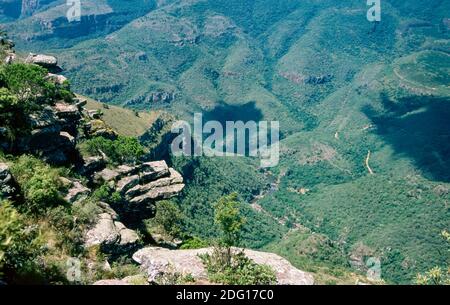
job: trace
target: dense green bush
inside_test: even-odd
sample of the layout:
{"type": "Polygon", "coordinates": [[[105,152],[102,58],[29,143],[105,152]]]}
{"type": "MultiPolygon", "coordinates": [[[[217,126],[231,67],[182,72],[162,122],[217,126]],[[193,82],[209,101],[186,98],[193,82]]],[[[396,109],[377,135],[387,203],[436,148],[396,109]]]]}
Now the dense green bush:
{"type": "Polygon", "coordinates": [[[143,146],[139,143],[138,139],[131,137],[119,136],[116,140],[112,140],[101,137],[97,137],[89,139],[82,143],[81,148],[82,150],[91,155],[96,155],[100,152],[105,153],[110,160],[115,163],[133,163],[137,161],[145,154],[145,150],[143,146]]]}
{"type": "Polygon", "coordinates": [[[157,203],[157,209],[156,216],[148,221],[149,225],[162,233],[174,238],[178,237],[182,234],[184,222],[184,217],[177,205],[170,201],[162,201],[157,203]]]}
{"type": "Polygon", "coordinates": [[[237,200],[237,193],[233,193],[229,195],[223,197],[214,205],[215,211],[215,223],[219,226],[222,233],[221,244],[226,247],[230,247],[238,244],[240,238],[242,225],[245,223],[245,219],[241,216],[239,208],[239,203],[237,200]]]}
{"type": "Polygon", "coordinates": [[[16,209],[7,201],[0,202],[0,278],[3,273],[8,273],[12,270],[18,272],[27,266],[29,266],[38,255],[42,253],[42,244],[38,237],[38,230],[33,226],[27,225],[24,217],[20,215],[16,209]]]}
{"type": "Polygon", "coordinates": [[[57,171],[38,159],[27,155],[22,155],[14,163],[11,168],[12,173],[19,185],[24,198],[24,202],[19,208],[27,213],[38,214],[42,213],[47,209],[64,203],[59,191],[63,187],[57,171]]]}
{"type": "Polygon", "coordinates": [[[203,240],[198,237],[190,237],[185,240],[184,240],[182,245],[181,245],[180,249],[197,249],[204,248],[209,246],[209,244],[207,241],[203,240]]]}
{"type": "Polygon", "coordinates": [[[48,73],[46,69],[36,65],[25,64],[21,63],[14,63],[16,64],[5,65],[0,68],[0,84],[2,84],[9,89],[11,93],[15,95],[20,103],[23,103],[24,108],[32,108],[36,106],[35,103],[39,104],[52,101],[53,98],[56,92],[56,86],[45,79],[48,73]]]}
{"type": "Polygon", "coordinates": [[[92,198],[95,200],[102,201],[113,204],[119,203],[122,199],[120,193],[115,191],[115,189],[111,186],[106,183],[102,185],[97,189],[96,189],[92,195],[92,198]]]}

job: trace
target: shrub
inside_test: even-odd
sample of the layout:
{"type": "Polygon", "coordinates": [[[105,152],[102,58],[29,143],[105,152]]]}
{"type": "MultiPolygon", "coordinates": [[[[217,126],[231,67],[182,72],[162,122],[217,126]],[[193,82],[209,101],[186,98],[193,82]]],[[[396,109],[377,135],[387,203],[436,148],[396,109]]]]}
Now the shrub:
{"type": "Polygon", "coordinates": [[[220,242],[221,249],[223,249],[226,256],[224,263],[229,267],[231,263],[232,258],[232,254],[231,247],[238,244],[240,237],[242,227],[246,220],[240,215],[239,204],[237,200],[237,193],[233,193],[223,197],[214,205],[215,213],[215,222],[220,228],[222,232],[222,236],[220,242]]]}
{"type": "Polygon", "coordinates": [[[136,162],[145,154],[145,150],[143,146],[139,143],[138,139],[131,137],[120,136],[115,140],[108,139],[101,137],[97,137],[87,140],[82,144],[82,148],[89,154],[93,155],[97,155],[100,151],[106,154],[111,161],[115,163],[132,163],[136,162]]]}
{"type": "Polygon", "coordinates": [[[101,211],[101,209],[94,200],[85,200],[83,201],[79,201],[75,203],[72,205],[72,209],[74,217],[76,217],[76,221],[78,225],[87,226],[92,224],[97,220],[97,216],[101,211]]]}
{"type": "Polygon", "coordinates": [[[20,206],[21,210],[27,213],[40,214],[50,207],[53,207],[64,203],[64,202],[60,195],[59,190],[62,186],[57,171],[36,158],[26,155],[20,156],[11,168],[13,175],[21,188],[24,199],[23,205],[20,206]]]}
{"type": "Polygon", "coordinates": [[[48,71],[40,66],[20,63],[11,64],[3,66],[0,72],[1,76],[0,77],[2,79],[6,86],[17,98],[19,102],[24,104],[25,108],[33,107],[33,104],[37,102],[39,104],[50,100],[55,96],[56,86],[45,79],[47,75],[48,71]]]}
{"type": "Polygon", "coordinates": [[[244,252],[232,253],[230,261],[228,257],[228,249],[221,247],[215,247],[212,254],[199,255],[207,271],[209,279],[213,282],[228,285],[270,285],[278,283],[275,274],[275,273],[269,266],[256,264],[255,262],[245,256],[244,252]]]}
{"type": "Polygon", "coordinates": [[[197,237],[191,237],[185,240],[180,248],[181,249],[199,249],[204,248],[209,246],[208,242],[205,241],[197,237]]]}
{"type": "Polygon", "coordinates": [[[151,226],[153,226],[160,230],[163,233],[172,237],[179,237],[182,231],[184,220],[183,215],[177,205],[170,201],[162,201],[157,203],[157,210],[155,217],[149,220],[151,226]]]}
{"type": "Polygon", "coordinates": [[[5,201],[0,202],[0,273],[4,272],[5,273],[18,272],[33,263],[33,261],[42,251],[42,244],[38,237],[38,230],[34,227],[27,225],[24,218],[18,212],[9,202],[5,201]]]}
{"type": "Polygon", "coordinates": [[[115,204],[119,203],[123,199],[122,198],[119,192],[115,191],[116,190],[107,183],[105,183],[96,190],[94,192],[92,196],[95,199],[93,200],[104,201],[108,203],[115,204]]]}
{"type": "Polygon", "coordinates": [[[245,222],[245,219],[240,215],[239,204],[237,200],[237,193],[232,193],[231,195],[225,196],[220,199],[214,206],[215,210],[215,223],[219,226],[221,230],[223,235],[221,241],[224,246],[229,247],[236,245],[239,241],[242,226],[245,222]]]}

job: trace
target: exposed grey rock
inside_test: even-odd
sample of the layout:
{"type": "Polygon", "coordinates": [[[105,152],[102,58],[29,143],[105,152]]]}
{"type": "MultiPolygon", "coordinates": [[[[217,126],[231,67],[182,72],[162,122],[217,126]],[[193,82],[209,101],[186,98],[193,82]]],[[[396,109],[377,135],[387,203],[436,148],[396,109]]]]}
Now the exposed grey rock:
{"type": "Polygon", "coordinates": [[[98,219],[95,225],[91,229],[87,231],[85,238],[85,246],[88,247],[99,245],[104,252],[111,253],[122,253],[134,248],[139,243],[139,237],[137,233],[130,229],[126,228],[126,226],[118,220],[117,214],[105,203],[101,203],[101,208],[105,211],[98,215],[98,219]]]}
{"type": "Polygon", "coordinates": [[[82,110],[85,105],[86,107],[87,101],[88,100],[84,99],[78,98],[74,98],[74,102],[78,109],[81,110],[82,110]]]}
{"type": "Polygon", "coordinates": [[[174,184],[176,185],[172,185],[161,187],[157,187],[152,189],[143,195],[136,197],[132,198],[129,202],[133,204],[137,204],[139,205],[151,202],[157,200],[168,199],[178,194],[183,189],[185,185],[183,184],[174,184]]]}
{"type": "Polygon", "coordinates": [[[117,221],[115,223],[116,228],[119,232],[120,236],[120,241],[119,245],[123,246],[132,245],[138,242],[139,238],[138,234],[134,231],[125,227],[126,226],[122,223],[117,221]]]}
{"type": "Polygon", "coordinates": [[[169,174],[169,168],[166,163],[165,161],[155,161],[153,162],[147,162],[142,164],[141,169],[142,170],[141,174],[141,178],[143,182],[154,180],[158,178],[163,177],[169,174]]]}
{"type": "Polygon", "coordinates": [[[48,68],[53,67],[57,67],[57,62],[58,64],[56,57],[48,55],[30,53],[26,59],[25,61],[26,63],[30,63],[42,66],[48,68]]]}
{"type": "Polygon", "coordinates": [[[137,185],[126,192],[126,195],[128,199],[145,194],[151,190],[160,187],[164,187],[176,184],[182,184],[183,182],[183,178],[178,172],[171,168],[169,170],[169,176],[141,185],[137,185]]]}
{"type": "Polygon", "coordinates": [[[118,181],[116,188],[116,189],[119,193],[123,194],[130,189],[139,184],[140,178],[138,175],[132,175],[134,176],[129,176],[125,177],[118,181]]]}
{"type": "Polygon", "coordinates": [[[61,103],[56,103],[53,107],[55,113],[58,118],[73,118],[75,119],[80,118],[81,115],[79,110],[77,106],[73,104],[69,104],[60,102],[61,103]]]}
{"type": "Polygon", "coordinates": [[[106,164],[106,163],[103,157],[97,156],[93,156],[95,157],[88,157],[83,160],[83,165],[81,169],[80,168],[80,173],[84,175],[89,175],[101,170],[105,168],[106,164]]]}
{"type": "Polygon", "coordinates": [[[16,54],[14,53],[8,53],[5,58],[5,60],[4,60],[6,64],[11,64],[15,62],[16,60],[16,54]]]}
{"type": "Polygon", "coordinates": [[[111,215],[111,216],[113,220],[117,220],[119,219],[118,215],[110,206],[110,205],[104,202],[98,202],[98,206],[102,209],[103,212],[108,214],[111,215]]]}
{"type": "Polygon", "coordinates": [[[85,246],[88,247],[99,245],[106,247],[112,246],[120,241],[120,235],[114,223],[114,221],[111,215],[106,213],[103,213],[98,216],[98,220],[95,226],[86,233],[85,246]]]}
{"type": "MultiPolygon", "coordinates": [[[[212,253],[212,248],[188,250],[172,250],[156,247],[146,247],[134,253],[133,258],[136,262],[140,264],[142,268],[147,274],[150,280],[154,274],[163,273],[167,272],[169,267],[182,274],[187,275],[189,274],[197,280],[203,280],[207,279],[207,273],[203,264],[199,256],[201,254],[212,253]]],[[[256,264],[266,265],[272,268],[275,272],[278,284],[285,285],[314,285],[314,279],[312,275],[306,272],[300,270],[294,267],[285,259],[275,254],[271,253],[262,252],[245,249],[244,252],[247,257],[253,260],[256,264]]],[[[235,252],[240,249],[234,249],[235,252]]]]}
{"type": "Polygon", "coordinates": [[[90,193],[90,189],[82,185],[81,182],[77,181],[73,181],[69,189],[67,194],[64,199],[67,201],[71,203],[87,198],[88,197],[90,193]]]}
{"type": "Polygon", "coordinates": [[[11,174],[9,167],[6,163],[0,163],[0,199],[10,198],[11,196],[15,194],[16,190],[16,185],[14,180],[11,174]]]}
{"type": "Polygon", "coordinates": [[[111,279],[107,280],[101,280],[94,283],[93,285],[98,285],[113,286],[130,285],[130,284],[124,281],[116,279],[111,279]]]}
{"type": "Polygon", "coordinates": [[[58,85],[62,85],[68,80],[65,76],[51,73],[49,73],[46,78],[50,81],[58,85]]]}
{"type": "Polygon", "coordinates": [[[28,116],[28,120],[32,129],[54,128],[56,128],[60,129],[60,126],[58,124],[58,120],[53,111],[50,107],[46,107],[43,111],[32,113],[28,116]]]}
{"type": "Polygon", "coordinates": [[[109,169],[110,168],[106,168],[101,171],[96,173],[94,177],[94,181],[99,184],[102,182],[108,182],[116,180],[120,175],[117,171],[109,169]]]}
{"type": "Polygon", "coordinates": [[[115,169],[121,176],[125,176],[138,173],[139,169],[139,167],[138,166],[120,165],[115,169]]]}

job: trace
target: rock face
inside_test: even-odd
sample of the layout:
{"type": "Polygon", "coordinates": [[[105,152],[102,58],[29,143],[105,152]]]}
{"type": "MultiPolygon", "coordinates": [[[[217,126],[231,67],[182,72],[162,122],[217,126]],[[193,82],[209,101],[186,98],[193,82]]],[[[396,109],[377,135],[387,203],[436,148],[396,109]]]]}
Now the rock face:
{"type": "Polygon", "coordinates": [[[17,188],[14,180],[9,169],[8,165],[4,163],[0,163],[0,199],[8,199],[15,195],[17,188]]]}
{"type": "Polygon", "coordinates": [[[76,181],[70,181],[69,179],[69,183],[70,187],[67,194],[64,199],[68,202],[71,203],[87,198],[87,196],[91,193],[90,189],[82,185],[80,181],[74,180],[76,181]]]}
{"type": "MultiPolygon", "coordinates": [[[[202,280],[207,279],[207,274],[202,262],[198,255],[212,252],[212,248],[189,250],[171,250],[155,247],[147,247],[138,251],[133,255],[133,259],[140,265],[150,278],[157,272],[164,273],[169,266],[176,271],[186,275],[190,274],[197,280],[202,280]]],[[[270,266],[275,271],[278,283],[282,285],[314,285],[314,279],[312,275],[297,269],[290,264],[287,260],[275,254],[255,251],[246,249],[244,251],[245,255],[256,263],[270,266]]]]}
{"type": "Polygon", "coordinates": [[[103,213],[99,214],[96,224],[91,229],[86,232],[85,239],[85,246],[88,247],[99,245],[104,253],[124,253],[131,250],[139,244],[139,237],[136,232],[125,227],[125,225],[119,221],[118,216],[106,203],[101,203],[103,206],[103,213]]]}
{"type": "Polygon", "coordinates": [[[95,113],[93,113],[87,112],[87,114],[92,120],[88,122],[84,125],[84,133],[90,137],[98,137],[98,136],[113,140],[115,140],[118,136],[118,134],[111,128],[106,125],[104,121],[100,120],[99,117],[101,116],[96,110],[95,113]]]}
{"type": "Polygon", "coordinates": [[[53,107],[47,106],[43,110],[35,112],[29,115],[28,119],[31,130],[30,135],[20,138],[16,147],[19,153],[31,153],[37,155],[42,155],[43,159],[49,163],[57,165],[62,165],[67,163],[71,158],[77,154],[76,149],[77,128],[81,119],[81,113],[75,105],[62,102],[58,102],[53,107]]]}
{"type": "Polygon", "coordinates": [[[47,79],[55,83],[55,84],[62,85],[68,80],[65,76],[61,75],[53,74],[54,73],[50,73],[47,75],[47,79]]]}
{"type": "Polygon", "coordinates": [[[176,171],[168,166],[165,161],[154,161],[132,166],[128,165],[122,165],[114,169],[103,168],[93,173],[93,181],[99,185],[107,182],[113,185],[115,191],[120,194],[126,203],[116,207],[121,213],[138,215],[142,218],[154,216],[155,210],[155,202],[159,200],[168,199],[178,194],[184,188],[183,177],[176,171]]]}
{"type": "Polygon", "coordinates": [[[57,67],[57,62],[58,64],[56,57],[47,55],[30,53],[26,59],[25,61],[26,63],[30,63],[42,66],[42,67],[51,68],[57,67]]]}

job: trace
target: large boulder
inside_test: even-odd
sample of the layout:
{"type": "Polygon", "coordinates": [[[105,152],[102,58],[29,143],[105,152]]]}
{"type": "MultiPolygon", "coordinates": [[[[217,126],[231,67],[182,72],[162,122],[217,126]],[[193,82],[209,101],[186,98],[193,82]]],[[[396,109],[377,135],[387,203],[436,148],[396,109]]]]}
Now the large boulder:
{"type": "Polygon", "coordinates": [[[87,176],[93,175],[95,173],[104,169],[106,165],[106,161],[103,156],[92,156],[90,157],[86,157],[83,159],[83,163],[79,170],[80,174],[87,176]]]}
{"type": "Polygon", "coordinates": [[[51,73],[49,73],[46,78],[48,80],[58,85],[64,85],[68,80],[65,76],[51,73]]]}
{"type": "Polygon", "coordinates": [[[95,225],[86,232],[85,237],[85,247],[100,246],[103,252],[119,254],[124,253],[133,249],[139,244],[139,237],[136,232],[126,227],[123,223],[119,221],[117,213],[105,203],[100,203],[99,205],[104,211],[100,214],[99,214],[95,225]]]}
{"type": "Polygon", "coordinates": [[[57,67],[58,61],[57,63],[57,58],[53,56],[40,54],[36,54],[30,53],[26,59],[26,63],[30,63],[38,65],[47,68],[57,67]]]}
{"type": "MultiPolygon", "coordinates": [[[[140,264],[144,272],[146,272],[150,280],[155,274],[159,273],[164,274],[169,268],[173,271],[186,275],[190,275],[197,280],[207,280],[207,271],[198,255],[212,253],[213,249],[209,248],[189,250],[172,250],[156,247],[147,247],[138,251],[133,255],[133,259],[140,264]]],[[[300,270],[294,267],[285,259],[275,254],[244,249],[244,254],[258,264],[266,265],[272,268],[275,272],[278,284],[283,285],[314,285],[314,279],[312,275],[306,272],[300,270]]],[[[239,249],[233,249],[236,251],[239,249]]]]}

